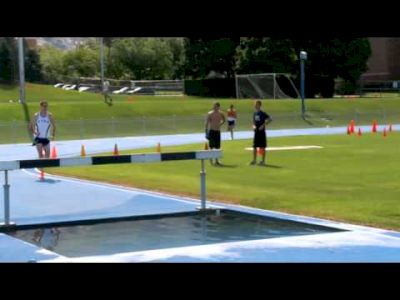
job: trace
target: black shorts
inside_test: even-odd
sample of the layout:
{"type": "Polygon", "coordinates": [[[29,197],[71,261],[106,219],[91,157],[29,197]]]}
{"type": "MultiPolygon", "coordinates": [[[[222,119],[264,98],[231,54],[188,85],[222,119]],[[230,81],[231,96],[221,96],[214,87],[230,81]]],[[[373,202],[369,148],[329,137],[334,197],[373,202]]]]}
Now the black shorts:
{"type": "Polygon", "coordinates": [[[209,147],[211,148],[218,149],[220,148],[221,140],[221,132],[218,130],[209,130],[209,147]]]}
{"type": "Polygon", "coordinates": [[[46,138],[42,138],[36,137],[34,140],[33,144],[32,144],[33,146],[38,144],[42,144],[43,146],[47,146],[50,142],[50,140],[46,138]]]}
{"type": "Polygon", "coordinates": [[[258,129],[254,131],[253,148],[258,148],[256,147],[265,148],[267,147],[266,131],[264,130],[259,131],[258,129]]]}
{"type": "Polygon", "coordinates": [[[234,126],[236,122],[235,120],[228,120],[228,126],[234,126]]]}

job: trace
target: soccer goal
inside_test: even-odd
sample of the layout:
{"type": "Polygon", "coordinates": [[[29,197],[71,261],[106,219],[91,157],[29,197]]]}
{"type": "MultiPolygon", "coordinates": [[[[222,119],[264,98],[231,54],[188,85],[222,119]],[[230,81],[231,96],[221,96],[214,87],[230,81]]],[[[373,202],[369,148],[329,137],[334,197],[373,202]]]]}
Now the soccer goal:
{"type": "Polygon", "coordinates": [[[236,88],[236,98],[240,99],[243,98],[268,99],[283,99],[300,98],[299,92],[289,75],[290,74],[278,73],[266,73],[262,74],[243,74],[235,76],[236,88]]]}

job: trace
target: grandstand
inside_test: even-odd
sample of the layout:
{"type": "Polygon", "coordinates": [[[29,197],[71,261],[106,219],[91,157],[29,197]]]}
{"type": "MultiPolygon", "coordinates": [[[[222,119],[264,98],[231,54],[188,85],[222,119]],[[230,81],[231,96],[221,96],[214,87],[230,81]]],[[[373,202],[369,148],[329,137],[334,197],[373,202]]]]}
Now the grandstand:
{"type": "MultiPolygon", "coordinates": [[[[104,79],[110,82],[110,91],[114,94],[128,94],[147,95],[164,96],[168,95],[173,96],[181,96],[184,92],[184,80],[116,80],[108,78],[104,79]]],[[[78,90],[81,92],[94,92],[96,93],[101,91],[101,78],[95,78],[79,77],[81,78],[64,77],[63,81],[53,86],[57,88],[70,89],[73,85],[73,89],[78,90]]]]}

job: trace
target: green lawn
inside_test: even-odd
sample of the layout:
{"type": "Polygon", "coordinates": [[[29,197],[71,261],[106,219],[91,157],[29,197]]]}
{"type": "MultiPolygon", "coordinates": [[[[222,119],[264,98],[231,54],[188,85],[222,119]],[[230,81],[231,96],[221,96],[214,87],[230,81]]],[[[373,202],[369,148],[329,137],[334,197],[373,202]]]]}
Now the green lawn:
{"type": "MultiPolygon", "coordinates": [[[[396,131],[385,138],[380,134],[365,134],[361,137],[343,135],[327,136],[307,136],[272,138],[268,141],[270,146],[322,145],[323,149],[277,151],[267,152],[269,167],[248,166],[252,153],[243,149],[251,145],[251,141],[223,141],[223,161],[226,167],[212,167],[207,162],[207,187],[208,199],[240,204],[260,208],[337,220],[391,229],[400,230],[400,158],[398,151],[400,144],[400,136],[396,131]]],[[[193,161],[170,162],[129,165],[115,165],[72,168],[48,169],[51,173],[73,176],[170,193],[186,195],[199,198],[199,176],[200,162],[193,161]]],[[[203,149],[202,144],[174,147],[162,147],[163,152],[203,149]]],[[[128,153],[153,152],[156,149],[142,149],[128,153]]]]}
{"type": "MultiPolygon", "coordinates": [[[[168,97],[120,95],[113,96],[115,104],[110,107],[105,104],[101,95],[87,92],[67,91],[50,86],[34,84],[27,84],[26,96],[29,109],[32,114],[38,109],[38,102],[42,99],[49,100],[51,111],[56,115],[58,120],[65,120],[114,118],[131,118],[143,116],[154,116],[161,117],[174,115],[179,116],[204,116],[211,108],[213,101],[217,100],[221,102],[222,107],[225,111],[232,102],[237,107],[239,114],[251,114],[253,110],[253,100],[217,99],[184,96],[168,97]]],[[[381,114],[384,110],[389,118],[392,114],[400,115],[400,97],[381,97],[383,98],[357,99],[307,99],[305,104],[310,118],[329,115],[358,114],[361,119],[365,114],[381,114]]],[[[18,98],[18,87],[0,85],[0,121],[24,120],[21,105],[16,102],[18,98]],[[14,102],[10,103],[11,98],[14,102]]],[[[287,100],[265,101],[264,108],[273,115],[282,116],[298,114],[300,110],[300,103],[298,99],[287,100]]]]}
{"type": "MultiPolygon", "coordinates": [[[[76,91],[67,91],[50,86],[34,84],[26,84],[27,114],[31,117],[38,109],[38,102],[42,99],[47,99],[50,104],[50,110],[54,115],[58,125],[57,140],[96,138],[112,136],[131,136],[203,132],[204,121],[206,113],[211,109],[214,99],[182,96],[172,97],[138,96],[118,95],[114,97],[114,105],[110,107],[105,104],[100,94],[86,93],[80,93],[76,91]]],[[[300,103],[299,99],[273,100],[264,101],[264,109],[273,117],[274,121],[270,126],[271,129],[286,128],[298,128],[336,126],[342,126],[348,124],[352,118],[358,124],[368,125],[375,119],[380,123],[399,123],[400,115],[400,97],[384,97],[380,98],[356,99],[306,99],[307,119],[303,120],[299,115],[300,103]]],[[[18,87],[0,85],[0,143],[29,142],[26,130],[24,107],[15,101],[18,97],[18,87]]],[[[239,117],[237,126],[237,130],[249,130],[251,126],[251,115],[253,111],[253,100],[218,99],[225,111],[232,102],[237,108],[239,117]]]]}

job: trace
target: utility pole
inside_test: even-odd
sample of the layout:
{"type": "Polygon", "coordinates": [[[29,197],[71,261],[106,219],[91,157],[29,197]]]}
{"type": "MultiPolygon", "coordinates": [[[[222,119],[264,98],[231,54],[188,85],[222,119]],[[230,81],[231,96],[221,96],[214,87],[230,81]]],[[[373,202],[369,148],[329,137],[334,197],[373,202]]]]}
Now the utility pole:
{"type": "Polygon", "coordinates": [[[300,51],[300,73],[301,79],[300,77],[301,83],[301,112],[303,120],[305,117],[305,110],[306,112],[305,105],[305,101],[304,103],[305,97],[305,78],[304,61],[307,60],[307,53],[304,51],[300,51]]]}
{"type": "Polygon", "coordinates": [[[21,37],[19,38],[18,39],[18,46],[19,66],[19,79],[20,91],[19,89],[20,95],[20,102],[24,104],[26,103],[25,98],[25,80],[24,61],[24,57],[23,38],[21,37]]]}

